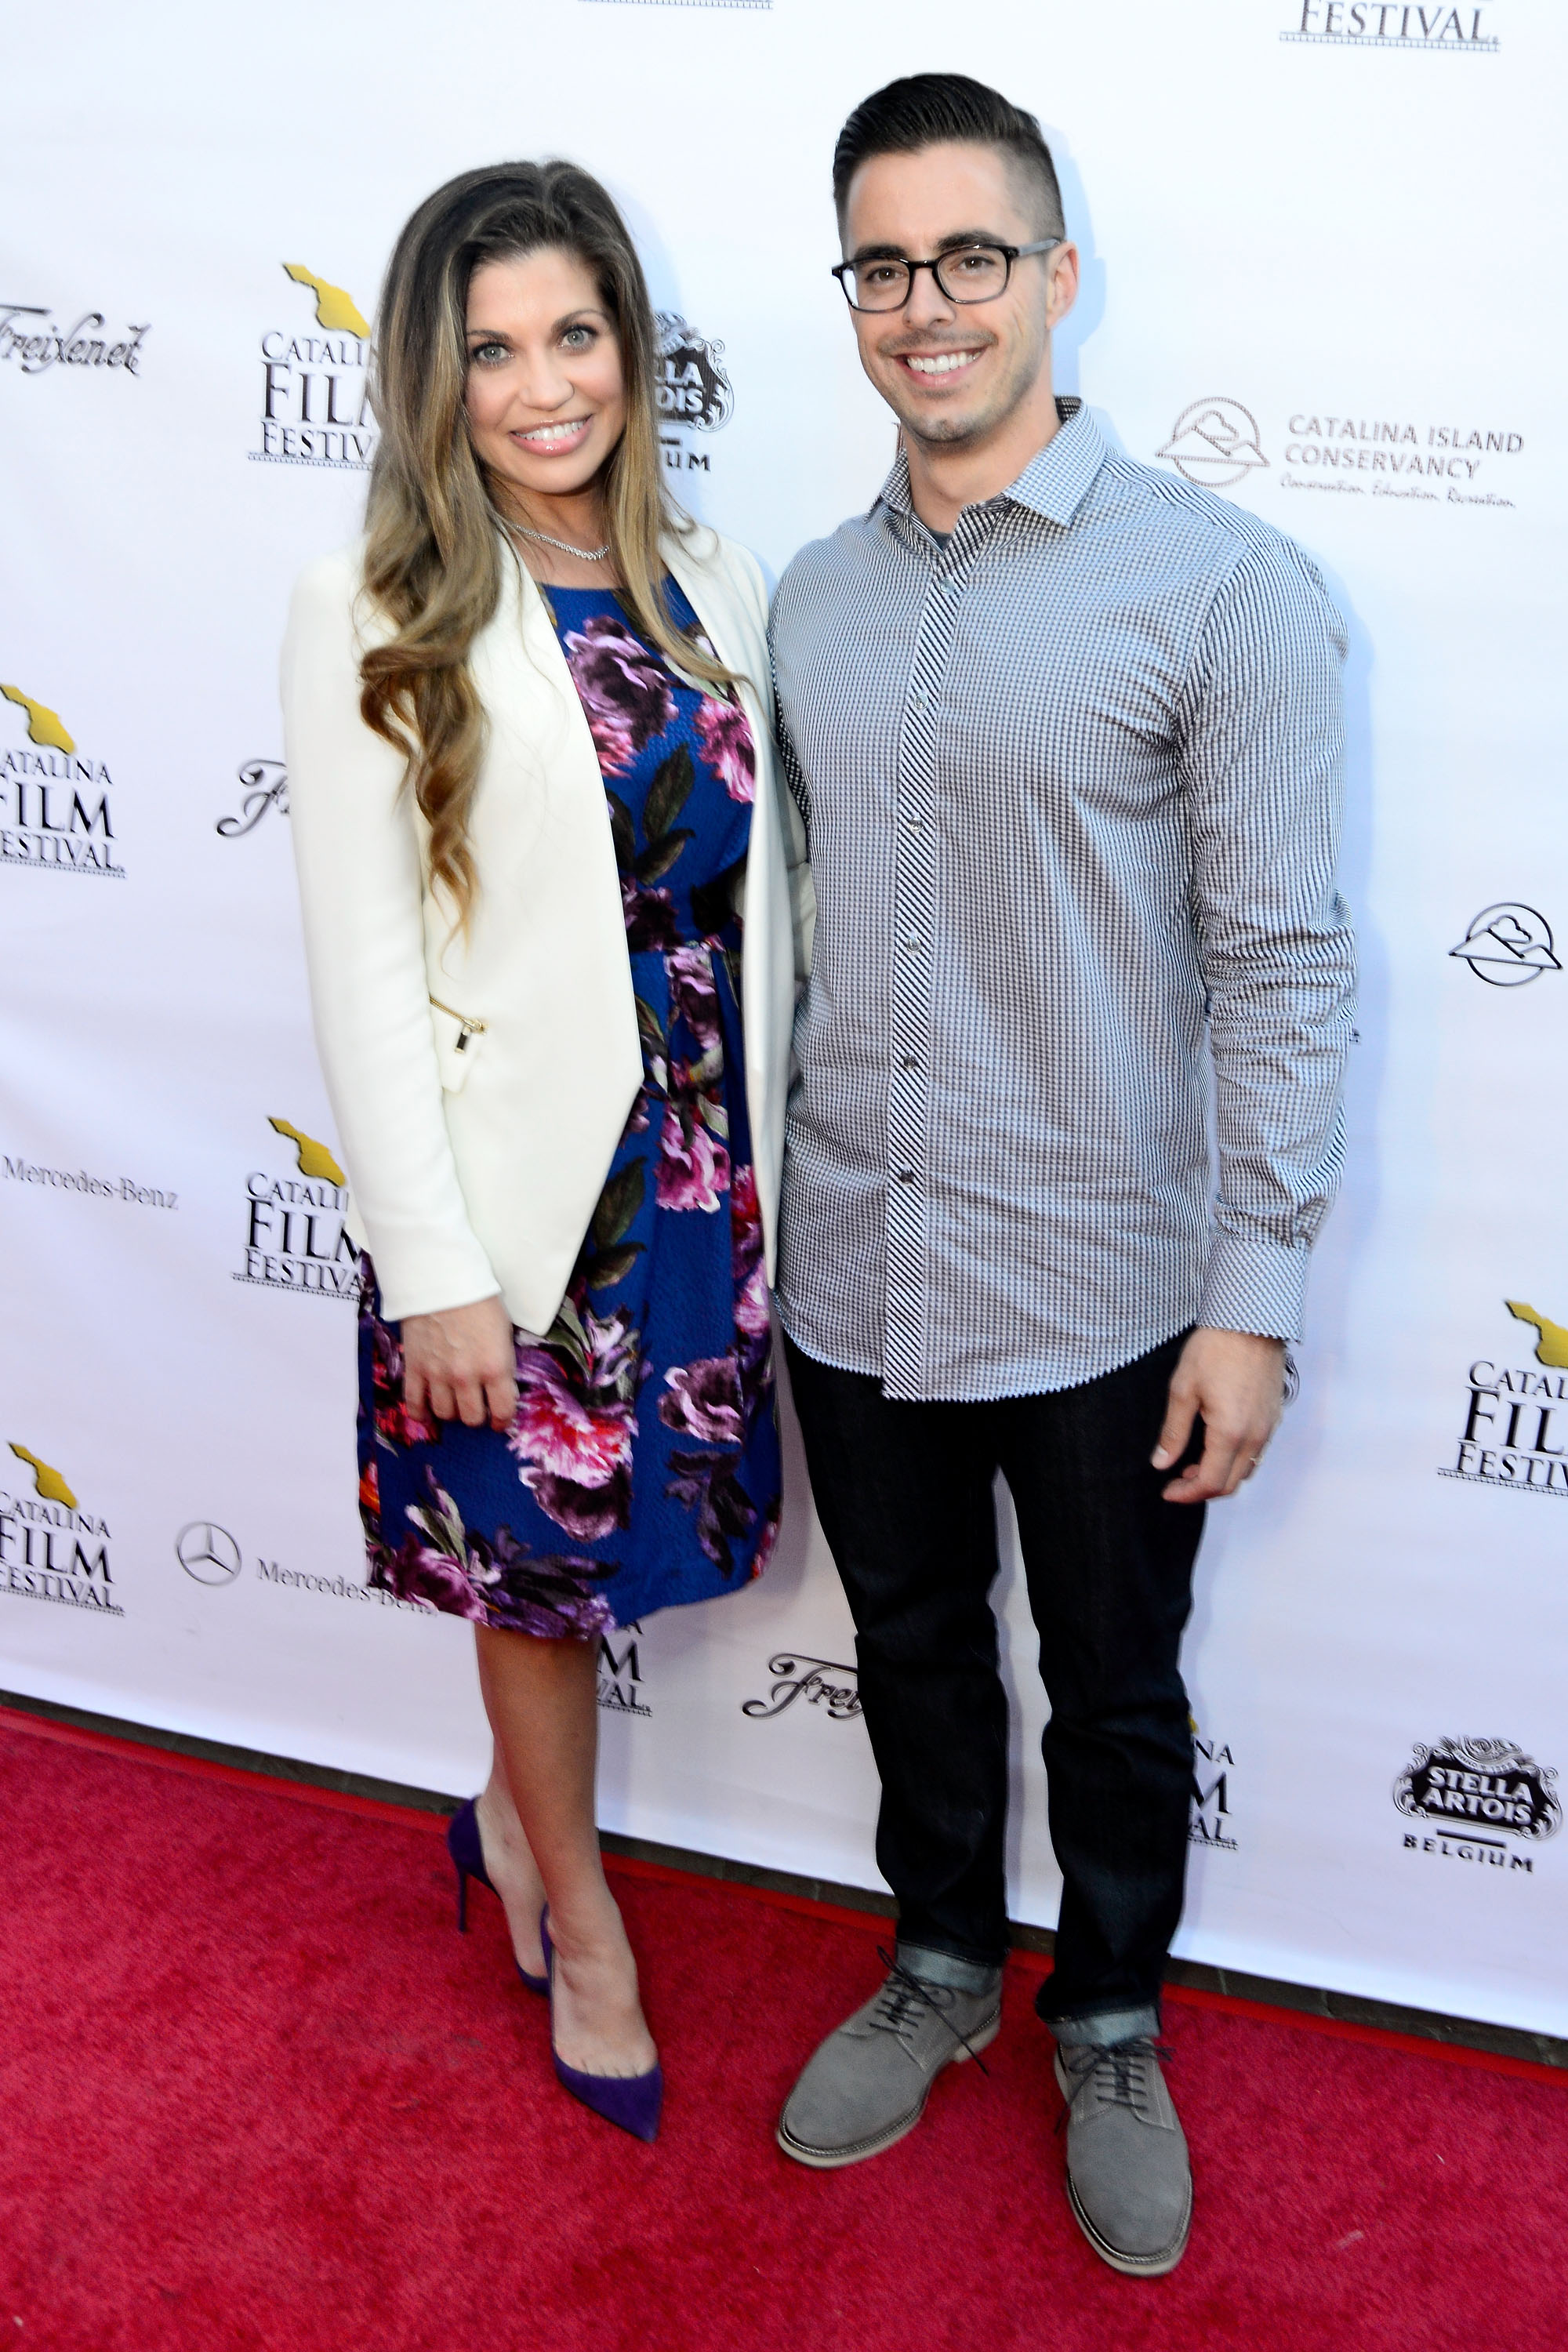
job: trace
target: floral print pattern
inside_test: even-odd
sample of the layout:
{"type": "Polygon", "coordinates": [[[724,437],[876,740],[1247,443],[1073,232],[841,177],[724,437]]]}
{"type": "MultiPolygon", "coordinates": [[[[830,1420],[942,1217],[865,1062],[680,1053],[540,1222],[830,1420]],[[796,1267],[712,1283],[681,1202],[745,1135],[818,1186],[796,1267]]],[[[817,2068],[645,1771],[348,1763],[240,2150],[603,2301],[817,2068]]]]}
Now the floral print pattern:
{"type": "MultiPolygon", "coordinates": [[[[755,779],[755,751],[742,709],[682,684],[637,635],[615,599],[595,591],[552,591],[557,629],[599,757],[620,877],[645,1074],[554,1326],[542,1337],[517,1334],[518,1410],[505,1432],[420,1421],[404,1405],[401,1335],[384,1320],[368,1260],[361,1319],[360,1496],[373,1584],[420,1606],[536,1635],[593,1637],[670,1605],[729,1591],[766,1566],[780,1524],[780,1466],[762,1223],[743,1086],[738,913],[755,779]]],[[[672,587],[670,606],[680,626],[695,630],[691,609],[672,587]]]]}

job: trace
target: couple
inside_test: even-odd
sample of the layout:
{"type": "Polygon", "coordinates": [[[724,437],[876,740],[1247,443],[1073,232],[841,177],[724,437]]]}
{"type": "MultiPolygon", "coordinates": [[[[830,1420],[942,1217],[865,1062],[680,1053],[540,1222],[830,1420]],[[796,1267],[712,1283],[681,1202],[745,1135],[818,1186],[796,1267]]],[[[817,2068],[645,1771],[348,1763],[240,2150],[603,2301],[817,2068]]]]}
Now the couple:
{"type": "Polygon", "coordinates": [[[1340,627],[1315,572],[1289,542],[1224,501],[1127,460],[1051,382],[1051,338],[1078,282],[1051,161],[1034,118],[962,76],[896,81],[850,116],[833,161],[845,291],[864,370],[899,418],[901,454],[869,510],[794,560],[771,613],[753,558],[673,513],[662,488],[649,297],[622,220],[598,184],[563,163],[477,170],[437,191],[402,233],[384,289],[377,341],[379,444],[364,542],[304,574],[284,653],[289,766],[318,1034],[366,1256],[361,1343],[360,1486],[374,1583],[473,1621],[495,1762],[485,1791],[451,1823],[460,1906],[473,1879],[501,1897],[523,1982],[550,1994],[560,2080],[602,2116],[651,2139],[663,2086],[626,1936],[600,1865],[594,1805],[599,1635],[660,1608],[733,1591],[765,1567],[781,1512],[769,1292],[774,1286],[816,1499],[853,1612],[865,1715],[883,1786],[877,1856],[900,1907],[892,1972],[811,2059],[783,2109],[780,2147],[816,2168],[869,2158],[915,2126],[936,2074],[996,2035],[1004,1952],[1007,1721],[992,1613],[996,1472],[1013,1493],[1047,1688],[1050,1828],[1065,1883],[1055,1964],[1037,2005],[1055,2039],[1073,2211],[1103,2259],[1136,2275],[1172,2268],[1190,2227],[1191,2173],[1157,2051],[1162,1968],[1181,1910],[1192,1749],[1178,1653],[1205,1507],[1251,1475],[1277,1422],[1310,1245],[1336,1180],[1352,957],[1333,877],[1341,765],[1340,627]]]}

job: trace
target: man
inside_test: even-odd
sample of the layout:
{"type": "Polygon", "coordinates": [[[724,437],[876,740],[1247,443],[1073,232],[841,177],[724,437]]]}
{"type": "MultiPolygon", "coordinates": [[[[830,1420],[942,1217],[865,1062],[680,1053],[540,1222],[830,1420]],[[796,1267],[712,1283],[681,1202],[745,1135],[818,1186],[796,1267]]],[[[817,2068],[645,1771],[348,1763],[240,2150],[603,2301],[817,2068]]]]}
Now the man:
{"type": "Polygon", "coordinates": [[[777,595],[773,635],[782,729],[810,837],[819,914],[788,1133],[780,1300],[816,1501],[855,1616],[863,1709],[883,1784],[877,1856],[900,1906],[897,1963],[883,1988],[816,2052],[784,2108],[780,2145],[815,2167],[868,2158],[917,2124],[934,2074],[995,2036],[1005,1937],[1006,1713],[987,1593],[998,1568],[992,1489],[999,1469],[1012,1488],[1051,1716],[1045,1738],[1051,1832],[1064,1883],[1054,1968],[1037,2005],[1056,2037],[1072,2209],[1095,2249],[1120,2271],[1158,2275],[1180,2259],[1191,2221],[1191,2172],[1156,2046],[1163,1966],[1182,1906],[1193,1754],[1178,1654],[1205,1502],[1233,1494],[1261,1458],[1280,1412],[1286,1343],[1298,1333],[1308,1252],[1337,1180],[1353,950],[1333,877],[1340,793],[1342,631],[1315,570],[1290,542],[1229,503],[1113,452],[1079,402],[1052,396],[1051,338],[1078,286],[1053,166],[1034,119],[962,76],[899,80],[850,116],[834,159],[845,288],[865,372],[899,418],[901,454],[871,511],[796,557],[777,595]]]}

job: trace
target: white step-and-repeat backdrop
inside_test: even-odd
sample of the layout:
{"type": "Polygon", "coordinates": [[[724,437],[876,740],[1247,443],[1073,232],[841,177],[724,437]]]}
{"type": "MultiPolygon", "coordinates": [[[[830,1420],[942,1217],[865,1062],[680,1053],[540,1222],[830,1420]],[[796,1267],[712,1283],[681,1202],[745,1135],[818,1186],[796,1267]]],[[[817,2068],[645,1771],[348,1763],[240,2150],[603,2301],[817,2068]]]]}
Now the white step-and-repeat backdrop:
{"type": "MultiPolygon", "coordinates": [[[[839,292],[827,171],[849,106],[900,71],[967,68],[1039,112],[1055,146],[1087,282],[1058,367],[1131,455],[1209,486],[1300,538],[1324,567],[1351,627],[1352,788],[1346,866],[1366,968],[1347,1190],[1318,1256],[1300,1390],[1263,1476],[1211,1520],[1188,1658],[1200,1745],[1184,1952],[1210,1962],[1563,2033],[1568,1883],[1558,1771],[1568,1769],[1568,1245],[1563,1031],[1568,995],[1559,591],[1564,562],[1563,11],[1545,0],[1429,7],[1329,0],[1039,0],[773,1],[476,0],[233,15],[178,0],[135,10],[88,1],[22,17],[8,34],[0,321],[5,515],[0,666],[0,1200],[5,1294],[0,1391],[0,1686],[453,1793],[476,1786],[486,1758],[468,1629],[364,1592],[353,1475],[353,1279],[304,996],[275,678],[285,599],[299,567],[355,531],[375,430],[364,401],[366,335],[389,243],[419,197],[475,162],[563,152],[604,175],[635,223],[664,322],[664,449],[673,488],[773,567],[873,496],[891,455],[891,424],[858,375],[839,292]]],[[[759,1586],[617,1636],[603,1656],[603,1819],[626,1832],[868,1885],[875,1791],[844,1609],[795,1452],[785,1539],[759,1586]]],[[[1057,1904],[1037,1747],[1043,1708],[1018,1579],[1005,1571],[1017,1777],[1011,1853],[1016,1915],[1049,1924],[1057,1904]]]]}

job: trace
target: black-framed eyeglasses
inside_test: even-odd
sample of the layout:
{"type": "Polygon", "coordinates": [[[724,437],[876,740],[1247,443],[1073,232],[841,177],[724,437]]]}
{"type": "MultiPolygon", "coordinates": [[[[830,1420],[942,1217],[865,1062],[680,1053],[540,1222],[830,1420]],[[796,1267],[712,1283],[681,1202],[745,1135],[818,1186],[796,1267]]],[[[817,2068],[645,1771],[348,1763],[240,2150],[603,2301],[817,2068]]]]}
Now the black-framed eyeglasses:
{"type": "Polygon", "coordinates": [[[1005,291],[1016,259],[1046,253],[1065,241],[1052,237],[1019,246],[984,239],[956,247],[932,259],[913,260],[899,257],[879,256],[842,262],[832,269],[852,310],[862,311],[896,311],[908,304],[917,272],[930,270],[940,291],[954,305],[968,306],[991,301],[1005,291]]]}

